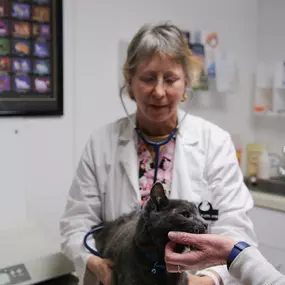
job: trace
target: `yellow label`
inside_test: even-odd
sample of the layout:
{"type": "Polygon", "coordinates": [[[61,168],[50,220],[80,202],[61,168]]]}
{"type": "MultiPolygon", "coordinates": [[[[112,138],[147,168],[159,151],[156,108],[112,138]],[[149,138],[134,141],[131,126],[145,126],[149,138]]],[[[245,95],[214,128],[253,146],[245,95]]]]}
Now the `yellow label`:
{"type": "Polygon", "coordinates": [[[265,148],[265,145],[261,144],[247,144],[246,148],[247,150],[247,176],[255,176],[257,175],[258,167],[258,163],[260,155],[265,148]]]}

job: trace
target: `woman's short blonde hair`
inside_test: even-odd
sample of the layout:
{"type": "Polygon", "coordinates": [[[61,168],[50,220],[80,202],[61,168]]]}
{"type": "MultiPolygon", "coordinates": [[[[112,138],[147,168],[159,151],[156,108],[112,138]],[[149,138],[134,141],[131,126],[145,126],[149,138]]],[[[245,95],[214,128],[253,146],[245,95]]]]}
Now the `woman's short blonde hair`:
{"type": "Polygon", "coordinates": [[[135,35],[129,45],[127,51],[127,57],[123,69],[124,81],[125,79],[124,88],[130,86],[132,78],[134,75],[139,64],[144,60],[151,59],[154,54],[158,53],[162,56],[169,56],[183,67],[187,85],[190,85],[190,62],[191,52],[188,46],[188,44],[181,30],[177,26],[168,23],[157,25],[144,24],[135,35]]]}

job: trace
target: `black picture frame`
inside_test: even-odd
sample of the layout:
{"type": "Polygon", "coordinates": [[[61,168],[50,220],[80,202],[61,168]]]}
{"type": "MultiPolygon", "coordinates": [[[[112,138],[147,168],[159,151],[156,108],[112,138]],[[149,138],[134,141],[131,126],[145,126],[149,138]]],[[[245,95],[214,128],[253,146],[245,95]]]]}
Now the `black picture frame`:
{"type": "Polygon", "coordinates": [[[62,116],[64,112],[63,67],[63,0],[0,0],[0,117],[9,116],[62,116]]]}

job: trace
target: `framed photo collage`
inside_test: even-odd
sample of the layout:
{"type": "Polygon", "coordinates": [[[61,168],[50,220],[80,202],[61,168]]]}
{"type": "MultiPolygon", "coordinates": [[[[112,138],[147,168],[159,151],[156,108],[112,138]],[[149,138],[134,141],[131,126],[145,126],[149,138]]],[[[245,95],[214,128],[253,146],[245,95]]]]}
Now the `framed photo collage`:
{"type": "Polygon", "coordinates": [[[0,116],[32,116],[63,115],[63,41],[62,0],[0,0],[0,116]]]}

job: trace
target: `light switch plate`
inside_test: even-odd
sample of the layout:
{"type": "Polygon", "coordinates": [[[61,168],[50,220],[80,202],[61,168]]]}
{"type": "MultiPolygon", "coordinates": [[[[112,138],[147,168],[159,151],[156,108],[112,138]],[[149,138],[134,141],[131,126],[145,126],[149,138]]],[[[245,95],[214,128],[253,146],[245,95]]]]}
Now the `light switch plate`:
{"type": "Polygon", "coordinates": [[[17,264],[19,265],[11,266],[6,268],[0,269],[0,285],[13,285],[20,284],[24,282],[31,280],[31,278],[29,273],[26,268],[24,264],[17,264]]]}

